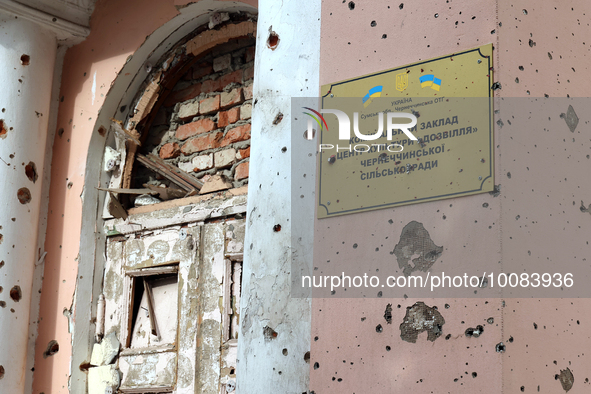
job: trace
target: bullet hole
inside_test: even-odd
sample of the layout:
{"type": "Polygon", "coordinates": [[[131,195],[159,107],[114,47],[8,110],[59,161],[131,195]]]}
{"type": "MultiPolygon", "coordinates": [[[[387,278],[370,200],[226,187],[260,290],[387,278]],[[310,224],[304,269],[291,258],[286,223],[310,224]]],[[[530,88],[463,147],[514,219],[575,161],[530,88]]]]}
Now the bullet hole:
{"type": "Polygon", "coordinates": [[[273,230],[274,232],[278,232],[281,231],[281,225],[279,224],[277,224],[273,226],[273,230]]]}
{"type": "Polygon", "coordinates": [[[386,39],[387,38],[387,34],[383,34],[382,37],[382,39],[386,39]]]}
{"type": "Polygon", "coordinates": [[[266,325],[263,329],[263,334],[266,341],[269,341],[274,339],[277,338],[278,334],[278,333],[271,328],[267,326],[266,325]]]}
{"type": "Polygon", "coordinates": [[[283,147],[281,150],[283,154],[284,153],[287,151],[287,147],[283,147]]]}
{"type": "Polygon", "coordinates": [[[73,182],[68,182],[67,187],[69,189],[71,189],[73,185],[73,182]]]}
{"type": "Polygon", "coordinates": [[[0,301],[0,307],[5,308],[6,306],[6,302],[4,301],[0,301]]]}
{"type": "Polygon", "coordinates": [[[402,10],[404,6],[404,5],[402,2],[399,6],[399,9],[402,10]]]}
{"type": "Polygon", "coordinates": [[[405,341],[412,343],[416,343],[419,333],[426,331],[428,334],[427,339],[432,342],[442,335],[442,327],[445,323],[444,318],[436,308],[427,306],[424,302],[418,301],[411,307],[406,307],[406,314],[400,326],[401,338],[405,341]]]}
{"type": "Polygon", "coordinates": [[[482,334],[484,330],[482,325],[479,325],[475,328],[470,328],[466,329],[465,334],[466,337],[472,337],[477,338],[482,334]]]}
{"type": "Polygon", "coordinates": [[[387,304],[386,311],[385,309],[384,317],[388,325],[392,323],[392,304],[387,304]]]}
{"type": "Polygon", "coordinates": [[[277,125],[281,122],[283,118],[283,114],[280,112],[279,112],[274,119],[272,123],[274,124],[272,125],[277,125]]]}
{"type": "Polygon", "coordinates": [[[475,378],[477,377],[477,372],[472,372],[472,377],[475,378]]]}
{"type": "Polygon", "coordinates": [[[310,137],[309,134],[307,130],[305,131],[303,135],[304,139],[309,140],[313,140],[315,138],[316,130],[317,129],[312,129],[312,132],[310,137]]]}
{"type": "Polygon", "coordinates": [[[498,90],[502,89],[501,83],[500,82],[496,82],[492,84],[492,90],[498,90]]]}
{"type": "Polygon", "coordinates": [[[2,268],[5,264],[4,260],[0,261],[0,268],[2,268]]]}
{"type": "Polygon", "coordinates": [[[8,131],[4,120],[2,119],[0,119],[0,138],[4,139],[5,137],[6,139],[7,131],[8,131]]]}
{"type": "Polygon", "coordinates": [[[495,318],[491,317],[487,319],[487,323],[489,324],[493,324],[494,323],[494,319],[495,318]]]}
{"type": "Polygon", "coordinates": [[[374,20],[373,20],[370,25],[372,26],[370,27],[374,27],[377,26],[377,22],[374,20]]]}
{"type": "Polygon", "coordinates": [[[445,340],[449,340],[451,338],[451,334],[447,334],[445,338],[445,340]]]}
{"type": "Polygon", "coordinates": [[[267,41],[267,45],[271,50],[275,50],[276,49],[278,45],[280,40],[278,35],[273,31],[270,28],[270,31],[269,36],[267,41]]]}
{"type": "Polygon", "coordinates": [[[93,366],[88,362],[84,362],[79,365],[79,367],[80,371],[84,372],[88,372],[88,370],[93,366]]]}
{"type": "Polygon", "coordinates": [[[390,346],[386,346],[386,351],[391,351],[391,347],[390,346]]]}
{"type": "Polygon", "coordinates": [[[511,173],[509,172],[507,172],[507,175],[508,179],[511,179],[511,173]]]}
{"type": "Polygon", "coordinates": [[[354,10],[355,6],[355,3],[352,1],[351,0],[348,4],[348,6],[350,10],[354,10]]]}
{"type": "Polygon", "coordinates": [[[537,323],[535,323],[534,321],[533,325],[535,330],[536,329],[537,331],[538,327],[537,323]]]}
{"type": "Polygon", "coordinates": [[[376,327],[376,331],[377,333],[381,333],[383,332],[383,328],[381,324],[378,324],[376,327]]]}
{"type": "Polygon", "coordinates": [[[20,286],[16,285],[10,290],[10,297],[14,302],[18,302],[21,300],[22,296],[22,292],[20,286]]]}
{"type": "Polygon", "coordinates": [[[494,30],[491,30],[490,34],[492,35],[496,33],[496,29],[492,29],[494,30]]]}
{"type": "Polygon", "coordinates": [[[30,56],[25,54],[23,54],[20,59],[21,63],[21,65],[28,66],[30,63],[30,56]]]}
{"type": "Polygon", "coordinates": [[[450,307],[450,305],[446,303],[445,306],[444,304],[445,309],[449,309],[450,307]]]}
{"type": "Polygon", "coordinates": [[[502,341],[501,343],[497,344],[495,348],[497,353],[501,353],[505,352],[506,348],[502,341]]]}
{"type": "Polygon", "coordinates": [[[313,367],[314,369],[315,370],[319,368],[319,363],[317,362],[315,362],[313,367]]]}
{"type": "Polygon", "coordinates": [[[488,193],[494,197],[498,197],[500,194],[501,186],[500,184],[498,185],[494,185],[493,190],[490,192],[488,193]]]}
{"type": "Polygon", "coordinates": [[[515,342],[514,341],[514,338],[511,336],[508,341],[511,343],[515,342]]]}
{"type": "Polygon", "coordinates": [[[57,341],[53,340],[51,340],[48,344],[48,345],[44,353],[43,352],[43,357],[46,358],[53,355],[59,351],[59,345],[57,341]]]}
{"type": "Polygon", "coordinates": [[[525,387],[523,386],[521,386],[520,389],[521,392],[524,392],[525,391],[525,387]]]}
{"type": "Polygon", "coordinates": [[[319,337],[317,336],[315,336],[314,341],[318,341],[319,337]]]}
{"type": "Polygon", "coordinates": [[[304,360],[308,365],[310,362],[310,351],[309,351],[304,354],[304,360]]]}
{"type": "Polygon", "coordinates": [[[517,76],[515,79],[516,84],[517,83],[519,83],[519,79],[517,76]]]}
{"type": "Polygon", "coordinates": [[[58,133],[57,131],[58,137],[60,137],[61,138],[64,132],[64,130],[65,129],[62,128],[58,129],[58,133]]]}
{"type": "Polygon", "coordinates": [[[355,244],[354,242],[353,247],[355,250],[358,246],[358,244],[356,243],[355,244]]]}
{"type": "Polygon", "coordinates": [[[25,167],[25,173],[28,179],[34,183],[35,183],[38,178],[37,170],[36,167],[35,163],[31,161],[25,167]]]}
{"type": "Polygon", "coordinates": [[[282,351],[282,353],[285,357],[286,356],[288,355],[288,351],[285,347],[282,351]]]}
{"type": "Polygon", "coordinates": [[[1,364],[0,367],[0,379],[3,379],[5,374],[5,370],[3,366],[1,364]]]}
{"type": "Polygon", "coordinates": [[[100,126],[98,130],[99,135],[103,137],[106,135],[106,128],[104,126],[100,126]]]}
{"type": "Polygon", "coordinates": [[[414,271],[421,271],[425,272],[432,267],[435,262],[441,255],[443,251],[443,247],[435,244],[431,239],[429,234],[421,222],[412,221],[403,228],[399,242],[391,253],[395,255],[400,269],[402,269],[405,276],[409,276],[414,271]],[[414,258],[411,265],[411,258],[416,255],[419,257],[414,258]]]}
{"type": "Polygon", "coordinates": [[[529,39],[529,43],[528,41],[529,46],[533,48],[535,45],[536,47],[536,43],[531,39],[529,39]]]}
{"type": "Polygon", "coordinates": [[[331,155],[328,159],[328,163],[333,164],[336,162],[336,155],[331,155]]]}
{"type": "Polygon", "coordinates": [[[440,17],[439,16],[439,14],[437,13],[433,16],[436,18],[440,17]]]}
{"type": "Polygon", "coordinates": [[[520,66],[518,67],[520,71],[524,71],[524,67],[522,66],[520,66]]]}
{"type": "Polygon", "coordinates": [[[389,224],[393,224],[393,220],[391,219],[389,219],[388,222],[389,224]]]}

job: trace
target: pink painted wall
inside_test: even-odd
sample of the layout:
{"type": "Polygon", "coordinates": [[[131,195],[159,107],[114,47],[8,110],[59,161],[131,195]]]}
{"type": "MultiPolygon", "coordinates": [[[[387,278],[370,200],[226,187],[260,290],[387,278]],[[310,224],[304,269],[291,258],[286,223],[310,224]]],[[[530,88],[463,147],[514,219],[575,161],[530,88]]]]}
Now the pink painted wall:
{"type": "MultiPolygon", "coordinates": [[[[33,394],[68,393],[68,382],[72,349],[67,317],[65,312],[71,308],[76,281],[80,236],[82,205],[80,196],[84,187],[94,187],[94,185],[84,185],[84,175],[90,138],[98,113],[110,87],[129,56],[135,52],[149,35],[178,14],[175,6],[190,3],[183,0],[99,0],[91,19],[91,34],[84,42],[69,49],[65,57],[60,97],[63,98],[59,108],[57,129],[64,129],[62,137],[56,134],[53,150],[47,238],[45,247],[47,251],[40,309],[39,333],[36,345],[36,355],[33,394]],[[59,352],[47,359],[42,356],[50,340],[58,340],[59,352]]],[[[256,6],[257,0],[247,0],[247,4],[256,6]]]]}
{"type": "MultiPolygon", "coordinates": [[[[313,299],[311,389],[321,394],[348,392],[492,393],[539,392],[563,392],[555,376],[568,367],[575,377],[571,393],[588,393],[591,360],[586,351],[591,345],[587,327],[591,324],[587,311],[591,306],[589,299],[386,299],[382,298],[342,299],[313,299]],[[407,308],[418,301],[437,307],[445,319],[442,337],[430,343],[423,332],[415,345],[401,340],[399,327],[407,308]],[[482,323],[486,331],[478,338],[466,338],[465,329],[482,323]],[[393,304],[393,324],[388,324],[383,317],[387,304],[393,304]],[[497,353],[494,346],[501,341],[508,347],[505,353],[497,353]],[[379,323],[384,328],[380,334],[375,329],[379,323]]],[[[475,267],[502,267],[509,272],[538,260],[547,271],[559,273],[562,260],[584,264],[590,253],[587,234],[591,233],[591,217],[579,210],[580,199],[591,202],[591,186],[588,180],[590,144],[588,127],[582,121],[573,135],[562,122],[548,133],[528,124],[507,125],[516,110],[508,100],[496,107],[506,127],[495,127],[495,183],[502,186],[499,197],[484,194],[320,220],[315,223],[326,247],[315,251],[315,260],[364,264],[350,245],[373,242],[371,234],[390,236],[384,247],[391,251],[397,243],[403,226],[413,220],[423,223],[435,243],[444,247],[440,264],[455,264],[470,274],[475,267]],[[389,218],[394,222],[386,234],[377,232],[389,218]]],[[[321,85],[493,43],[495,80],[503,84],[496,97],[585,97],[591,85],[587,79],[591,40],[589,29],[591,6],[587,1],[501,1],[393,2],[383,0],[368,2],[356,1],[352,11],[348,1],[324,1],[322,10],[321,85]],[[530,38],[537,44],[530,47],[530,38]]],[[[583,119],[585,110],[579,106],[578,115],[583,119]]],[[[559,112],[548,115],[558,118],[559,112]]]]}

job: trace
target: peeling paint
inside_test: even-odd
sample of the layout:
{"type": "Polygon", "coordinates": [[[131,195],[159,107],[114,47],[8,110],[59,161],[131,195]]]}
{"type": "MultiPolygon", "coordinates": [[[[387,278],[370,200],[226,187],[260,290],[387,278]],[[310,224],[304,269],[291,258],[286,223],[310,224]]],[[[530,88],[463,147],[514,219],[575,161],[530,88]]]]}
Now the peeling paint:
{"type": "Polygon", "coordinates": [[[555,379],[559,380],[564,391],[567,392],[571,389],[574,383],[574,376],[571,371],[567,366],[566,370],[561,370],[559,374],[555,376],[555,379]]]}
{"type": "Polygon", "coordinates": [[[421,271],[425,272],[430,269],[435,262],[441,255],[443,251],[443,247],[435,244],[431,239],[429,234],[421,222],[412,221],[403,228],[399,242],[391,253],[395,255],[397,259],[399,267],[402,269],[405,276],[411,275],[413,271],[421,271]],[[409,264],[411,260],[414,265],[409,264]]]}
{"type": "Polygon", "coordinates": [[[427,339],[432,342],[442,335],[442,329],[445,322],[443,317],[436,307],[429,307],[424,303],[419,301],[411,307],[407,307],[406,314],[403,321],[400,326],[401,338],[405,341],[412,343],[416,343],[419,334],[425,330],[428,334],[427,339]]]}

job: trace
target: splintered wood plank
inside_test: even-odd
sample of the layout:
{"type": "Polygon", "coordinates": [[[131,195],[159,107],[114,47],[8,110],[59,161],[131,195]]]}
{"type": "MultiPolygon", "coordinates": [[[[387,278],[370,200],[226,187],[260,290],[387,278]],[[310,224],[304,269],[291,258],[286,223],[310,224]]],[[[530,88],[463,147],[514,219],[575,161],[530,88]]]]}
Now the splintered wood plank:
{"type": "Polygon", "coordinates": [[[110,198],[108,206],[108,210],[111,215],[116,218],[126,220],[128,216],[127,212],[125,209],[111,191],[110,193],[109,191],[110,198]]]}
{"type": "Polygon", "coordinates": [[[137,153],[136,158],[141,164],[165,177],[172,182],[189,192],[201,189],[203,183],[180,169],[169,164],[153,154],[147,156],[137,153]]]}
{"type": "Polygon", "coordinates": [[[139,139],[139,134],[136,130],[129,131],[123,127],[122,122],[115,119],[111,119],[111,127],[115,133],[134,143],[139,146],[141,146],[141,143],[139,139]]]}
{"type": "Polygon", "coordinates": [[[144,288],[146,293],[149,313],[149,317],[151,329],[151,333],[156,336],[158,341],[161,339],[157,324],[154,305],[154,301],[152,291],[151,285],[149,284],[147,280],[143,280],[144,288]]]}

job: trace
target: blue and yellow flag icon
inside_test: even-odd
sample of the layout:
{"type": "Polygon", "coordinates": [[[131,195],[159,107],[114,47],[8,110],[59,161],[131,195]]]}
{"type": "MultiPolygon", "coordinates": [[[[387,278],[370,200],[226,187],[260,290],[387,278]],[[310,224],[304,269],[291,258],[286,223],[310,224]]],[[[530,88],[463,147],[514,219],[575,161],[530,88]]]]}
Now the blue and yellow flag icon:
{"type": "Polygon", "coordinates": [[[421,88],[430,87],[434,90],[439,91],[441,86],[441,79],[437,78],[432,74],[426,74],[428,75],[421,76],[420,78],[421,88]]]}
{"type": "Polygon", "coordinates": [[[381,94],[383,86],[375,86],[369,90],[368,94],[365,95],[362,100],[365,109],[372,102],[373,98],[377,97],[381,97],[381,94]]]}

